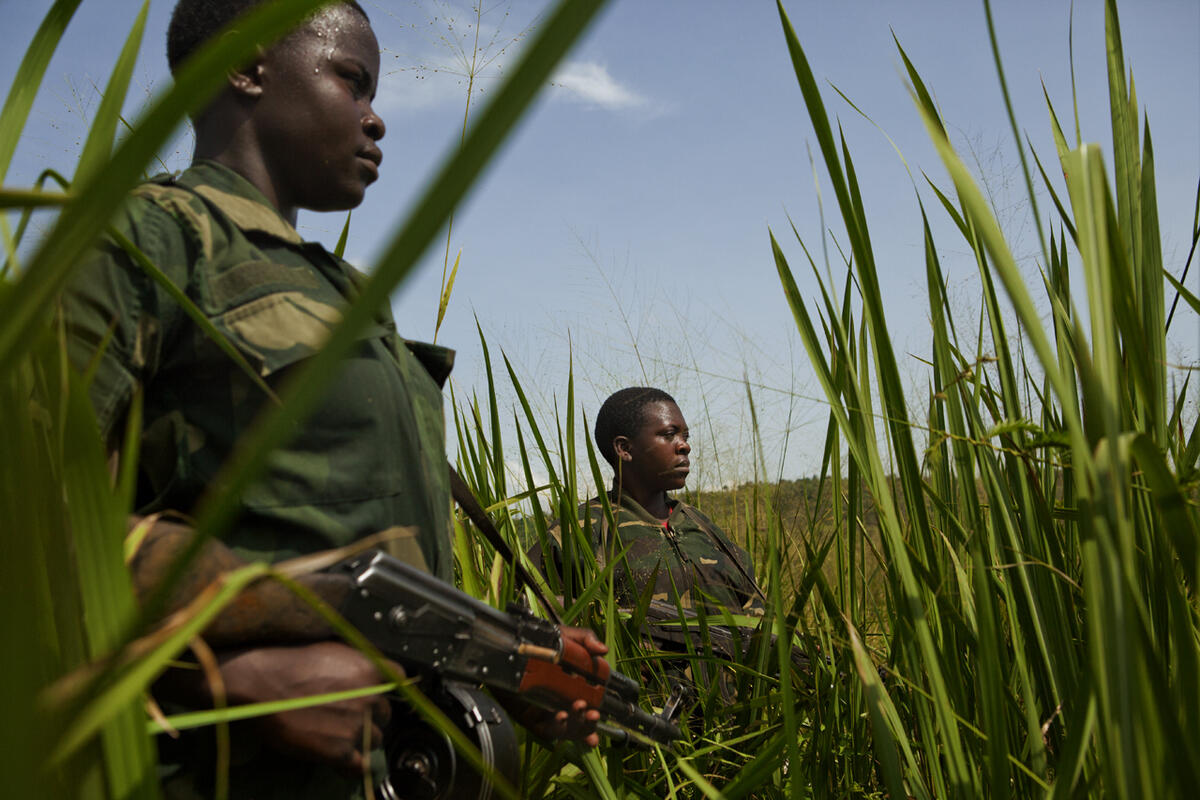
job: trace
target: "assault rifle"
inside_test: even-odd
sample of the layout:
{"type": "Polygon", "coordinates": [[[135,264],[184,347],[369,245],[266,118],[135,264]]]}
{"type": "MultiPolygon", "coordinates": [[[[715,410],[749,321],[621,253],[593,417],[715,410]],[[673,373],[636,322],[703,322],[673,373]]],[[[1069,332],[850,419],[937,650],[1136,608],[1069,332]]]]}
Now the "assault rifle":
{"type": "MultiPolygon", "coordinates": [[[[448,735],[431,727],[398,697],[392,699],[392,718],[383,735],[388,772],[374,793],[386,800],[440,800],[493,797],[492,774],[501,774],[513,784],[519,783],[520,756],[515,731],[505,712],[481,686],[554,711],[569,710],[579,698],[602,713],[598,731],[618,743],[638,743],[644,738],[666,745],[681,736],[672,721],[675,705],[656,716],[637,707],[640,685],[562,634],[560,626],[515,607],[504,613],[384,553],[368,551],[331,565],[321,558],[291,567],[297,583],[332,606],[367,636],[381,652],[420,678],[420,690],[442,710],[483,756],[484,774],[462,765],[448,735]]],[[[325,640],[336,635],[326,619],[280,583],[264,580],[243,591],[202,633],[206,643],[215,648],[325,640]]],[[[141,597],[151,595],[171,566],[195,541],[191,526],[161,518],[131,561],[131,569],[141,597]]],[[[243,563],[219,542],[208,542],[164,605],[169,611],[183,607],[205,586],[243,563]]],[[[177,685],[169,692],[191,692],[177,685]]],[[[188,750],[195,742],[178,744],[188,750]]]]}
{"type": "MultiPolygon", "coordinates": [[[[558,626],[513,605],[504,613],[382,552],[373,551],[337,564],[327,572],[350,577],[353,585],[340,604],[339,611],[383,653],[410,671],[429,676],[433,691],[423,688],[479,747],[487,764],[504,774],[519,763],[511,724],[490,697],[478,690],[479,684],[508,693],[550,710],[567,710],[580,698],[601,712],[600,731],[620,743],[638,740],[630,731],[664,745],[682,736],[668,717],[652,715],[638,707],[639,684],[578,644],[563,637],[558,626]]],[[[386,799],[488,796],[488,778],[458,769],[450,743],[394,719],[389,729],[395,733],[385,744],[390,776],[379,789],[386,799]]],[[[412,714],[398,703],[395,711],[412,714]]]]}
{"type": "MultiPolygon", "coordinates": [[[[742,662],[762,637],[762,633],[754,629],[732,627],[708,621],[722,618],[714,613],[707,614],[706,625],[700,625],[697,612],[690,609],[679,610],[673,603],[653,599],[648,605],[644,617],[642,631],[659,649],[678,652],[686,650],[689,642],[694,650],[702,650],[707,644],[715,655],[732,662],[742,662]]],[[[811,665],[808,654],[798,645],[792,645],[790,655],[791,665],[802,675],[811,677],[811,665]]],[[[770,645],[774,647],[777,639],[776,635],[770,634],[770,645]]],[[[621,609],[632,614],[632,609],[621,609]]]]}
{"type": "MultiPolygon", "coordinates": [[[[668,654],[666,663],[687,658],[690,677],[676,687],[675,692],[683,691],[689,703],[714,687],[724,702],[733,703],[738,697],[736,676],[723,666],[723,662],[730,664],[745,664],[755,649],[767,645],[775,648],[777,636],[756,628],[735,627],[712,621],[723,619],[720,615],[710,612],[702,623],[696,610],[680,609],[674,604],[659,600],[651,600],[641,618],[640,636],[662,654],[668,654]],[[716,658],[688,659],[689,651],[702,656],[709,653],[716,658]]],[[[808,654],[801,646],[793,644],[790,648],[791,668],[802,684],[811,688],[814,684],[814,674],[808,654]]],[[[620,609],[632,617],[637,617],[637,609],[620,609]]],[[[672,671],[679,672],[677,661],[672,671]]]]}

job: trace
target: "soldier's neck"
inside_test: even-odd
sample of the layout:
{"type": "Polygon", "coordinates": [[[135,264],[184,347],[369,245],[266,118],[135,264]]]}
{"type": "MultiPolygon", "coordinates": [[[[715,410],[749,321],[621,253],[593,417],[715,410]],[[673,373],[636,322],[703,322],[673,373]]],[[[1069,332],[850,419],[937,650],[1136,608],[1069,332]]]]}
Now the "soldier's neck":
{"type": "Polygon", "coordinates": [[[662,490],[648,490],[622,483],[613,485],[614,490],[634,500],[651,515],[662,522],[670,517],[671,505],[667,493],[662,490]]]}
{"type": "Polygon", "coordinates": [[[198,134],[193,156],[193,160],[207,159],[219,163],[237,173],[255,186],[288,223],[294,227],[297,223],[298,208],[282,201],[279,189],[265,158],[257,147],[247,144],[242,136],[228,133],[222,136],[198,134]]]}

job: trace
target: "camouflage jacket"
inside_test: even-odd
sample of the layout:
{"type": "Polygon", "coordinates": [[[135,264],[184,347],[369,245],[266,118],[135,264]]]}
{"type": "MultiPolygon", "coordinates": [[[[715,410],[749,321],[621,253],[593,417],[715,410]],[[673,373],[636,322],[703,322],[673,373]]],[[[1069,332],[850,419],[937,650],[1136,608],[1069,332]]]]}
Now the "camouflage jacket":
{"type": "MultiPolygon", "coordinates": [[[[600,496],[580,505],[577,513],[580,529],[591,532],[591,542],[599,571],[613,558],[621,559],[613,571],[616,600],[623,605],[635,604],[652,583],[651,599],[672,601],[677,596],[684,608],[724,608],[736,613],[760,613],[761,603],[751,559],[745,550],[730,541],[717,525],[695,508],[679,500],[669,500],[670,516],[665,523],[658,520],[630,497],[609,491],[608,498],[616,525],[614,529],[605,514],[603,501],[600,496]]],[[[550,531],[556,546],[556,560],[560,560],[562,528],[560,522],[550,531]]]]}
{"type": "MultiPolygon", "coordinates": [[[[271,455],[266,474],[242,494],[240,516],[226,540],[243,558],[276,560],[345,544],[394,526],[416,526],[421,534],[402,543],[397,553],[449,581],[453,572],[449,545],[450,497],[445,456],[441,390],[430,373],[448,374],[453,352],[400,340],[388,309],[381,309],[321,405],[290,442],[271,455]]],[[[63,302],[72,361],[81,369],[89,364],[112,328],[112,339],[102,351],[90,394],[108,442],[119,442],[132,395],[141,389],[144,403],[137,502],[140,513],[171,509],[189,513],[265,403],[266,395],[118,245],[107,239],[77,271],[63,302]]],[[[248,181],[217,163],[200,161],[178,176],[159,176],[135,190],[113,224],[185,293],[274,390],[322,344],[347,302],[355,297],[360,276],[349,264],[302,238],[248,181]]]]}

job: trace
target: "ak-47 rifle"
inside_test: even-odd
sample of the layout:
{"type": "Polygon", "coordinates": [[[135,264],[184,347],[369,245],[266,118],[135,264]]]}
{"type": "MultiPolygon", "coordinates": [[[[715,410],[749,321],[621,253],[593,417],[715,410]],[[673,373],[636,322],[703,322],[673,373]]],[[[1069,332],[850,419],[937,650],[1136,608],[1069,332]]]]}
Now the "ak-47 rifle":
{"type": "MultiPolygon", "coordinates": [[[[409,670],[434,678],[435,691],[427,692],[475,742],[488,762],[504,775],[506,766],[519,763],[510,722],[496,704],[476,687],[481,685],[516,695],[529,702],[551,710],[568,710],[578,698],[601,712],[600,731],[621,743],[637,740],[631,731],[663,745],[681,737],[679,730],[668,718],[651,714],[638,707],[639,683],[612,669],[604,659],[589,654],[583,646],[563,637],[560,627],[513,605],[504,613],[382,552],[372,551],[330,567],[329,573],[348,576],[353,584],[338,610],[383,653],[409,670]]],[[[488,779],[456,768],[453,750],[426,729],[415,734],[411,725],[392,725],[395,735],[385,744],[391,776],[380,788],[385,798],[427,798],[487,796],[489,789],[474,784],[488,779]]]]}
{"type": "MultiPolygon", "coordinates": [[[[681,610],[672,603],[653,599],[647,606],[642,622],[641,632],[659,650],[675,653],[685,653],[689,648],[702,653],[707,646],[720,659],[733,663],[743,663],[750,652],[764,637],[764,632],[756,629],[734,627],[710,621],[722,619],[717,614],[709,614],[701,625],[698,613],[690,609],[681,610]]],[[[790,662],[800,676],[808,681],[812,680],[812,666],[808,655],[800,646],[792,645],[790,649],[790,662]]],[[[700,669],[693,672],[706,683],[711,677],[700,663],[700,669]]],[[[771,633],[768,641],[773,648],[778,637],[771,633]]],[[[634,616],[634,609],[621,609],[634,616]]]]}
{"type": "MultiPolygon", "coordinates": [[[[375,792],[387,800],[439,800],[492,796],[491,771],[518,782],[520,761],[515,732],[506,714],[481,685],[555,711],[570,710],[579,698],[602,713],[599,731],[618,742],[648,739],[665,745],[681,736],[668,711],[659,717],[638,708],[639,685],[562,633],[561,626],[516,608],[504,613],[384,553],[368,551],[314,572],[304,571],[295,581],[331,605],[360,630],[387,656],[421,679],[420,688],[480,750],[488,774],[462,768],[448,737],[425,724],[410,707],[396,699],[384,743],[390,773],[375,792]]],[[[204,630],[203,637],[212,648],[326,640],[336,635],[325,619],[281,584],[265,580],[244,591],[204,630]]],[[[140,595],[150,596],[172,563],[194,542],[194,531],[186,524],[159,519],[130,564],[140,595]]],[[[178,609],[206,585],[243,563],[220,542],[208,542],[165,606],[178,609]]]]}

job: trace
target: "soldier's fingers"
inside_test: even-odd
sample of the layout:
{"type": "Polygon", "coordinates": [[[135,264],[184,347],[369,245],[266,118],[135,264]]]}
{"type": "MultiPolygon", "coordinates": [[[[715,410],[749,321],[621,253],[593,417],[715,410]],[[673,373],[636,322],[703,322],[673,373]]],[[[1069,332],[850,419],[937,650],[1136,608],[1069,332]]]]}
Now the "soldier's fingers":
{"type": "Polygon", "coordinates": [[[594,631],[588,628],[569,626],[564,626],[563,630],[564,634],[585,647],[588,652],[593,655],[602,655],[606,653],[608,649],[606,645],[597,637],[594,631]]]}

